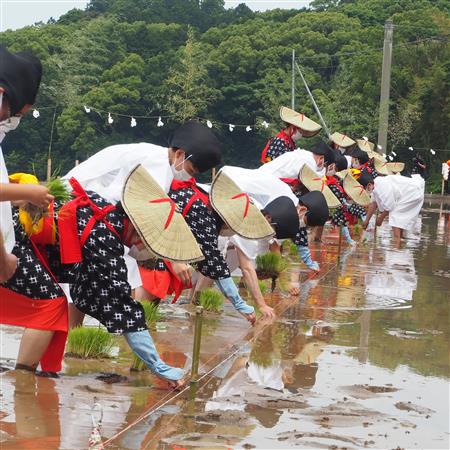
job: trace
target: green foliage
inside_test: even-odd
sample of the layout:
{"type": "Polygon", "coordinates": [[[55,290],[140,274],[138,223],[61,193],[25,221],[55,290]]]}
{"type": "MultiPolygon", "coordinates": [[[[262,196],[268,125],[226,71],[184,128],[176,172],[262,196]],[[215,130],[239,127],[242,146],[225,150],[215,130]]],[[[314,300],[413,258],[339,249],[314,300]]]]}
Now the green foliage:
{"type": "Polygon", "coordinates": [[[223,302],[223,298],[222,294],[218,291],[214,289],[204,289],[201,293],[199,299],[199,303],[206,311],[215,312],[220,312],[222,308],[223,302]]]}
{"type": "Polygon", "coordinates": [[[256,259],[257,273],[263,276],[272,277],[278,277],[287,267],[287,263],[283,256],[278,253],[270,252],[262,255],[258,255],[256,259]]]}
{"type": "Polygon", "coordinates": [[[109,357],[111,349],[114,343],[114,336],[101,328],[79,326],[69,331],[66,350],[70,356],[80,358],[105,358],[109,357]]]}
{"type": "MultiPolygon", "coordinates": [[[[238,127],[231,134],[225,126],[213,126],[224,147],[223,163],[254,167],[259,164],[259,155],[267,140],[281,126],[278,111],[281,104],[290,105],[291,51],[295,49],[298,60],[323,115],[330,128],[356,138],[366,136],[376,142],[384,25],[388,18],[395,23],[391,91],[389,145],[407,165],[406,171],[411,169],[411,154],[407,147],[445,149],[450,147],[449,127],[444,126],[450,118],[450,48],[448,38],[450,3],[446,0],[314,0],[310,8],[253,12],[243,4],[227,10],[222,0],[92,0],[85,11],[72,10],[55,22],[1,33],[1,41],[13,51],[31,50],[43,60],[44,76],[36,106],[42,112],[38,120],[26,115],[17,131],[9,134],[2,144],[9,171],[30,171],[33,163],[40,178],[45,175],[47,154],[54,108],[57,117],[51,157],[64,173],[72,167],[76,159],[82,160],[108,145],[132,142],[150,142],[164,146],[173,129],[186,119],[199,116],[217,123],[245,124],[265,120],[271,124],[269,129],[258,129],[250,133],[238,127]],[[158,128],[155,120],[140,120],[139,116],[168,115],[164,127],[158,128]],[[129,119],[118,114],[136,115],[138,126],[131,128],[129,119]],[[113,113],[114,124],[107,124],[107,112],[113,113]],[[90,114],[84,113],[83,104],[94,108],[90,114]]],[[[450,153],[440,152],[433,158],[427,150],[421,150],[429,167],[433,186],[440,177],[440,162],[450,158],[450,153]]],[[[296,108],[318,120],[299,77],[296,77],[296,108]]],[[[319,137],[301,141],[302,147],[309,148],[319,137]]]]}

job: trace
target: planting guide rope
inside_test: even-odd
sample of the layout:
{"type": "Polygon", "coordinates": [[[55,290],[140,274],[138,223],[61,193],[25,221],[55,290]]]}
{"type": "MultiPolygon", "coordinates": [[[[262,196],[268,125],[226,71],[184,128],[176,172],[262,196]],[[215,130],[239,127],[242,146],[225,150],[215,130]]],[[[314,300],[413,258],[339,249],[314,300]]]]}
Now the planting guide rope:
{"type": "MultiPolygon", "coordinates": [[[[101,449],[104,448],[143,420],[155,413],[168,404],[189,390],[190,386],[186,386],[182,390],[171,396],[177,389],[173,389],[150,409],[142,414],[134,421],[114,435],[103,442],[103,446],[97,448],[101,449]]],[[[258,336],[264,331],[266,327],[272,324],[271,322],[264,325],[258,330],[253,332],[253,337],[251,338],[242,345],[237,347],[234,351],[223,360],[216,365],[201,376],[197,381],[199,383],[205,378],[240,352],[250,343],[255,341],[258,336]]],[[[314,276],[310,276],[304,281],[308,281],[314,277],[318,282],[325,277],[333,270],[338,267],[340,261],[336,261],[336,263],[330,263],[330,268],[327,270],[322,272],[319,277],[314,276]]],[[[279,313],[279,317],[281,317],[285,311],[299,300],[297,297],[294,301],[286,303],[279,313]]],[[[223,352],[217,352],[202,365],[202,369],[212,360],[223,352]]],[[[144,448],[147,448],[149,444],[153,442],[162,433],[158,431],[155,435],[144,448]]],[[[198,392],[199,392],[207,386],[212,379],[212,378],[199,387],[198,392]]],[[[169,423],[175,419],[176,415],[174,415],[169,421],[169,423]]],[[[233,343],[229,348],[234,346],[233,343]]]]}

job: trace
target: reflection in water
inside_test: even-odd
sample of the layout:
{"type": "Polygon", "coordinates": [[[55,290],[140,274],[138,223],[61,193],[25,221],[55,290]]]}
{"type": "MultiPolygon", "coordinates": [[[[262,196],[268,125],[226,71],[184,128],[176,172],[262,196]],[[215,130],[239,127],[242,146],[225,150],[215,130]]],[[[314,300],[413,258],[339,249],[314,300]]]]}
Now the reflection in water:
{"type": "Polygon", "coordinates": [[[386,309],[393,306],[398,306],[408,304],[412,300],[414,292],[417,286],[417,277],[414,264],[413,254],[411,249],[392,249],[385,252],[382,268],[375,273],[370,273],[365,275],[365,309],[386,309]]]}

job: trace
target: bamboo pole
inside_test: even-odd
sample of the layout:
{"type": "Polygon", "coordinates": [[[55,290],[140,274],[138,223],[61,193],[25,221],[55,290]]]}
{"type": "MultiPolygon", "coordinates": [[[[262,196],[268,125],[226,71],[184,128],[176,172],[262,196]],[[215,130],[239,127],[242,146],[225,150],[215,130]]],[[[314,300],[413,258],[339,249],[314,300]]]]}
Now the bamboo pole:
{"type": "Polygon", "coordinates": [[[203,306],[196,306],[195,327],[194,333],[193,352],[192,357],[191,380],[191,385],[197,383],[198,372],[199,360],[201,341],[202,325],[203,313],[203,306]]]}

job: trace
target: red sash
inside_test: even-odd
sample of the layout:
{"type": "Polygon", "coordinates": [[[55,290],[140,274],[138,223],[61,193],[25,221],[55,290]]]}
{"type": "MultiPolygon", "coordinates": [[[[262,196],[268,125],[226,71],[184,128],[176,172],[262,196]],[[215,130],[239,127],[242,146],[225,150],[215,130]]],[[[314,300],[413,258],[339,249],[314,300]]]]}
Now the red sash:
{"type": "Polygon", "coordinates": [[[106,227],[120,238],[120,236],[111,224],[106,220],[106,216],[116,208],[113,204],[102,208],[98,207],[88,196],[85,191],[76,179],[72,178],[70,180],[73,190],[74,199],[67,203],[60,209],[58,221],[61,261],[64,264],[70,264],[82,261],[82,248],[96,223],[102,221],[106,227]],[[93,215],[86,225],[80,238],[78,234],[77,209],[86,205],[92,209],[93,215]]]}
{"type": "Polygon", "coordinates": [[[274,138],[279,138],[283,140],[287,148],[291,151],[295,149],[295,144],[291,137],[287,135],[284,131],[285,130],[281,130],[279,133],[272,138],[267,141],[266,145],[263,150],[261,156],[261,163],[264,164],[268,162],[267,159],[267,153],[270,146],[274,138]]]}
{"type": "Polygon", "coordinates": [[[200,200],[207,206],[209,206],[209,198],[207,194],[199,190],[197,186],[195,178],[190,178],[188,181],[173,180],[171,185],[171,189],[177,191],[185,188],[189,188],[194,191],[194,195],[190,199],[185,207],[182,212],[183,217],[185,218],[193,204],[196,200],[200,200]]]}

